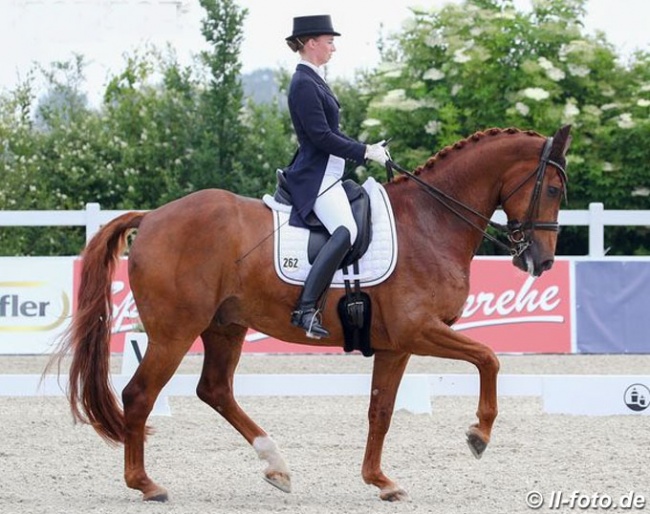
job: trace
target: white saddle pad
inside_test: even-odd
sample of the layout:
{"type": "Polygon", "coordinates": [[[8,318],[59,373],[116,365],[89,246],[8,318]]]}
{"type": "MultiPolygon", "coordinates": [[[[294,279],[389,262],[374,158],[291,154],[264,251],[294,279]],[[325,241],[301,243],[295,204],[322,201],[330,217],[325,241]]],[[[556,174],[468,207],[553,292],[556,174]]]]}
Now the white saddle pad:
{"type": "MultiPolygon", "coordinates": [[[[360,286],[371,286],[379,284],[388,278],[396,266],[398,248],[393,214],[389,199],[382,185],[370,177],[363,185],[370,197],[372,220],[372,240],[367,251],[359,262],[359,275],[354,274],[351,265],[348,269],[347,279],[360,281],[360,286]]],[[[289,225],[289,215],[292,207],[277,203],[271,195],[264,195],[263,202],[273,210],[274,224],[274,267],[279,277],[287,283],[301,285],[306,278],[311,267],[307,252],[309,230],[289,225]]],[[[344,287],[342,270],[338,270],[333,278],[332,287],[344,287]]]]}

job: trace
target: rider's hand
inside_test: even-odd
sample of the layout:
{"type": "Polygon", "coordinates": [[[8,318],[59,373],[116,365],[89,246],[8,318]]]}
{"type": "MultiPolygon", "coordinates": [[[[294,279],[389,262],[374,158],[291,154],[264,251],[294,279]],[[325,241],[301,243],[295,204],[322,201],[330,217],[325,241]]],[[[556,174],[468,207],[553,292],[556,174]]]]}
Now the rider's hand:
{"type": "Polygon", "coordinates": [[[381,141],[371,145],[367,145],[366,148],[365,158],[376,162],[383,166],[385,165],[387,161],[391,159],[391,157],[385,145],[384,147],[385,141],[381,141]]]}

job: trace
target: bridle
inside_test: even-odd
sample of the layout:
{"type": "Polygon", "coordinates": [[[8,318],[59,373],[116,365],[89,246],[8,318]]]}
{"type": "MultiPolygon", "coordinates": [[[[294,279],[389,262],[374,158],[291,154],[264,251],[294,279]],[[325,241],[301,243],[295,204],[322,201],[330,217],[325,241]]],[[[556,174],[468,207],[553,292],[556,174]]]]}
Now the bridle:
{"type": "Polygon", "coordinates": [[[564,196],[566,201],[566,187],[567,177],[565,167],[561,165],[556,161],[550,159],[550,153],[552,148],[553,138],[547,138],[539,163],[536,169],[529,175],[501,201],[501,206],[504,206],[506,201],[510,198],[526,183],[535,175],[535,183],[524,223],[517,220],[509,220],[507,224],[508,238],[511,243],[516,250],[514,256],[518,256],[530,246],[533,232],[537,229],[558,232],[560,227],[557,221],[552,222],[532,221],[538,216],[542,184],[548,163],[555,166],[560,177],[563,187],[564,196]]]}
{"type": "Polygon", "coordinates": [[[538,221],[533,219],[538,215],[543,181],[548,164],[555,166],[562,182],[565,199],[567,178],[565,167],[550,157],[553,141],[553,137],[548,137],[545,142],[537,167],[500,201],[501,206],[535,176],[535,183],[525,218],[523,222],[515,219],[508,221],[506,225],[500,224],[493,221],[479,212],[450,196],[439,189],[425,182],[415,174],[405,169],[390,159],[386,163],[386,169],[389,182],[393,180],[395,170],[414,181],[443,206],[466,223],[481,233],[484,237],[509,253],[512,257],[519,257],[532,243],[532,237],[535,230],[559,231],[559,225],[557,221],[538,221]],[[506,236],[510,244],[505,244],[467,217],[466,212],[476,216],[500,233],[506,236]]]}

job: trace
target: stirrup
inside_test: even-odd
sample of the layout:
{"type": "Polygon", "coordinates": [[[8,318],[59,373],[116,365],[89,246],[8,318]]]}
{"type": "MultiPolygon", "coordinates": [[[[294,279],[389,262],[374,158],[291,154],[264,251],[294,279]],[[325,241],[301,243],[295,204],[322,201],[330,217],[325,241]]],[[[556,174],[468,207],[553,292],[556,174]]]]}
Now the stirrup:
{"type": "Polygon", "coordinates": [[[311,309],[301,310],[296,310],[292,312],[291,321],[292,325],[302,328],[306,333],[307,337],[315,339],[327,338],[331,334],[321,325],[320,316],[320,310],[312,308],[311,309]]]}

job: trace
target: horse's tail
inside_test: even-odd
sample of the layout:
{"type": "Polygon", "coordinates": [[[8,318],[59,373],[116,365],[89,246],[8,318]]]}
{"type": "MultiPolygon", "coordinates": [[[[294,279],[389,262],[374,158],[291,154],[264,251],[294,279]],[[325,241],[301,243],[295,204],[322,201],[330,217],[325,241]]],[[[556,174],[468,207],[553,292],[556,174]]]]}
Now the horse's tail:
{"type": "Polygon", "coordinates": [[[69,372],[68,396],[74,421],[89,424],[108,442],[124,443],[125,433],[124,414],[110,382],[110,344],[112,320],[112,300],[111,296],[112,277],[121,254],[126,246],[128,232],[138,227],[145,213],[129,212],[113,220],[98,231],[81,254],[83,258],[80,283],[77,295],[77,309],[70,326],[65,334],[58,352],[53,358],[60,366],[61,360],[67,353],[73,353],[69,372]]]}

